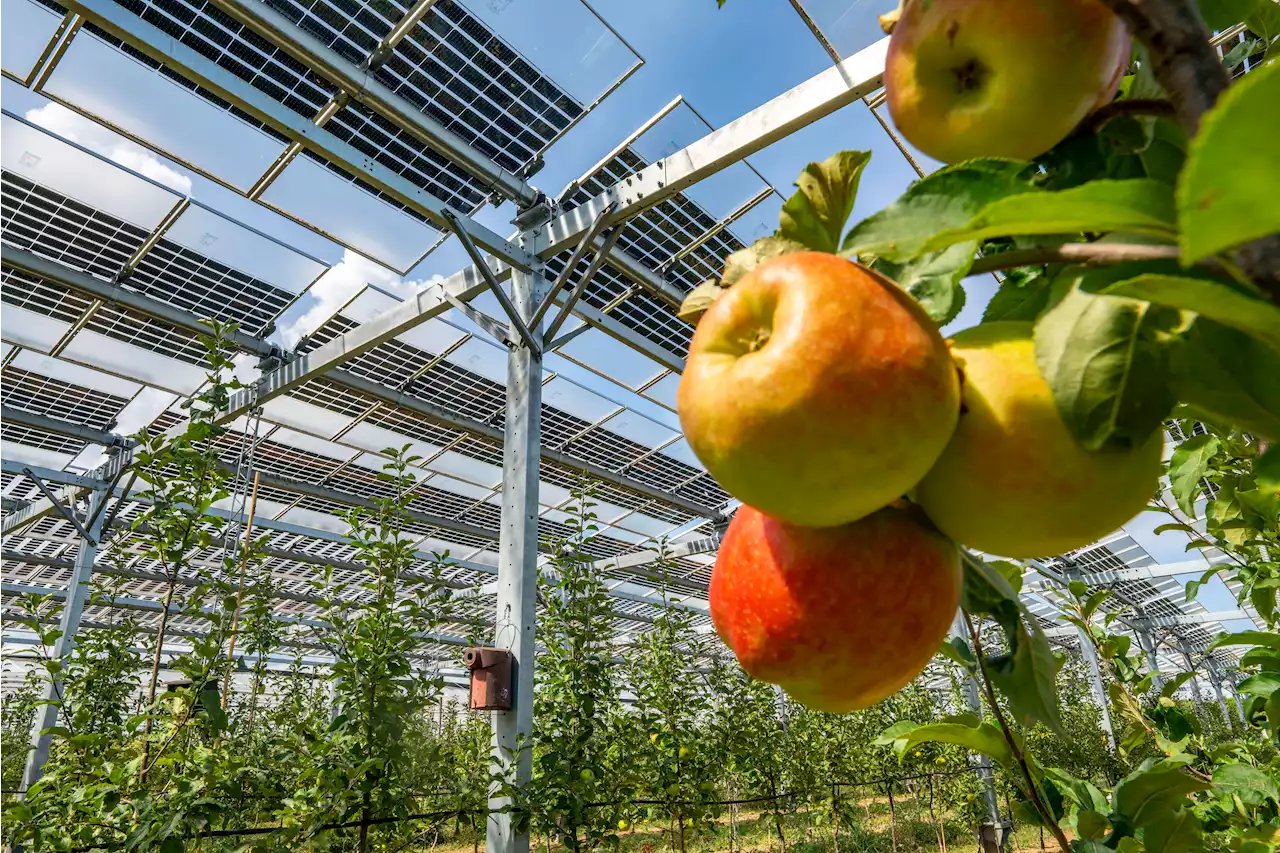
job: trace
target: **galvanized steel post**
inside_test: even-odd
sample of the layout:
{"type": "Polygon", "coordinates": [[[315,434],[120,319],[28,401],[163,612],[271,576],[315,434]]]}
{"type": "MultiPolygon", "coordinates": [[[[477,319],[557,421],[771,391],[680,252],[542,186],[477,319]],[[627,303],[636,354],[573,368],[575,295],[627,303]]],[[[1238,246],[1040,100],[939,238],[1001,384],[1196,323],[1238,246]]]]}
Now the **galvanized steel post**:
{"type": "MultiPolygon", "coordinates": [[[[511,339],[517,342],[509,351],[503,463],[502,509],[500,534],[495,646],[511,650],[514,656],[514,692],[512,710],[493,713],[493,755],[508,768],[508,783],[522,788],[531,778],[532,757],[525,740],[532,733],[536,582],[537,572],[540,423],[542,373],[541,354],[531,350],[512,329],[511,339]]],[[[486,839],[487,853],[529,853],[529,832],[516,830],[516,816],[507,810],[513,803],[495,783],[490,789],[486,839]]],[[[513,300],[516,308],[525,319],[532,317],[547,285],[539,269],[531,274],[516,272],[512,278],[513,300]]]]}
{"type": "MultiPolygon", "coordinates": [[[[53,645],[52,658],[65,663],[72,652],[84,609],[89,597],[91,577],[98,550],[98,541],[102,534],[105,512],[100,511],[108,496],[107,489],[99,488],[90,493],[85,517],[92,540],[81,538],[59,622],[60,634],[53,645]]],[[[63,701],[63,681],[56,675],[45,684],[42,700],[46,703],[38,707],[32,725],[30,745],[21,785],[23,792],[40,780],[49,757],[52,735],[44,732],[58,724],[60,705],[51,703],[63,701]]]]}
{"type": "Polygon", "coordinates": [[[1086,631],[1077,625],[1077,630],[1080,636],[1081,652],[1089,672],[1091,685],[1095,701],[1101,713],[1101,721],[1107,736],[1110,748],[1114,752],[1117,746],[1110,713],[1108,695],[1101,677],[1099,664],[1095,648],[1086,631]]]}

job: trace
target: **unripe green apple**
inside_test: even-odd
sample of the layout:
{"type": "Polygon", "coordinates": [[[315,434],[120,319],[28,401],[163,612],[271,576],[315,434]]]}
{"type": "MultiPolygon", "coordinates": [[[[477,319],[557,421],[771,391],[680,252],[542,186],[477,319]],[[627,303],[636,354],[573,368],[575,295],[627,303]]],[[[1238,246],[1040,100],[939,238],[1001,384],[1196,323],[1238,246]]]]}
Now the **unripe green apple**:
{"type": "Polygon", "coordinates": [[[964,374],[964,410],[950,444],[915,491],[915,498],[939,528],[957,542],[993,554],[1013,558],[1031,558],[1057,555],[1085,546],[1110,533],[1141,512],[1156,493],[1160,474],[1163,436],[1159,429],[1143,444],[1127,450],[1089,451],[1077,443],[1058,413],[1051,390],[1037,368],[1031,322],[998,322],[984,324],[955,335],[952,348],[964,374]]]}
{"type": "Polygon", "coordinates": [[[690,749],[686,746],[680,746],[678,750],[678,758],[682,760],[686,759],[690,757],[692,753],[690,749]]]}
{"type": "Polygon", "coordinates": [[[738,281],[703,315],[693,338],[678,393],[679,418],[691,448],[712,475],[733,496],[777,518],[805,526],[834,526],[857,520],[902,496],[925,474],[946,443],[958,417],[959,393],[956,368],[935,325],[912,298],[881,275],[830,253],[800,252],[766,261],[738,281]]]}
{"type": "Polygon", "coordinates": [[[588,768],[583,768],[579,774],[581,781],[588,783],[594,781],[595,775],[592,769],[588,768]]]}
{"type": "Polygon", "coordinates": [[[947,163],[992,156],[1030,160],[1055,146],[1095,109],[1113,98],[1129,60],[1129,35],[1122,21],[1099,0],[910,0],[894,27],[888,50],[884,80],[888,106],[895,125],[911,143],[930,156],[947,163]]]}
{"type": "Polygon", "coordinates": [[[710,583],[710,611],[716,630],[751,677],[780,685],[797,701],[815,710],[842,713],[865,708],[898,691],[924,669],[949,631],[959,603],[961,576],[958,552],[954,544],[936,530],[918,507],[902,502],[847,525],[825,528],[798,527],[769,517],[748,506],[739,507],[722,541],[710,583]]]}
{"type": "Polygon", "coordinates": [[[623,831],[627,830],[630,826],[630,822],[625,819],[619,819],[617,823],[618,829],[623,831]]]}

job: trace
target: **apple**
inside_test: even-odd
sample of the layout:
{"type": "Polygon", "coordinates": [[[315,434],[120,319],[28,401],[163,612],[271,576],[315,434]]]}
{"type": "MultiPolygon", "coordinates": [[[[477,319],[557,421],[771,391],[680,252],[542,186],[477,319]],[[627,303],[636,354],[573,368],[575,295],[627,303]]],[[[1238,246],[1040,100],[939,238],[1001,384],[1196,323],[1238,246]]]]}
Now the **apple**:
{"type": "Polygon", "coordinates": [[[595,780],[595,775],[592,769],[588,768],[585,768],[580,771],[580,779],[587,784],[595,780]]]}
{"type": "Polygon", "coordinates": [[[954,336],[953,351],[964,373],[964,409],[951,442],[913,495],[936,525],[955,541],[989,553],[1012,558],[1047,557],[1084,547],[1118,528],[1143,510],[1159,488],[1163,437],[1159,429],[1147,441],[1131,449],[1090,451],[1078,444],[1059,415],[1051,390],[1036,366],[1032,323],[1007,321],[983,324],[954,336]]]}
{"type": "Polygon", "coordinates": [[[864,517],[905,494],[927,471],[946,444],[959,413],[958,375],[942,337],[918,304],[889,279],[838,256],[819,252],[800,252],[768,260],[736,282],[702,317],[694,335],[678,392],[679,420],[692,450],[715,479],[734,497],[779,519],[806,526],[836,526],[864,517]]]}
{"type": "Polygon", "coordinates": [[[623,831],[627,830],[630,826],[630,822],[625,819],[618,819],[617,826],[619,830],[623,831]]]}
{"type": "Polygon", "coordinates": [[[933,527],[918,506],[900,502],[845,526],[816,528],[791,525],[744,505],[737,510],[721,544],[710,583],[710,612],[717,632],[753,678],[781,685],[793,699],[815,710],[842,713],[865,708],[898,691],[922,671],[948,633],[959,605],[962,575],[956,546],[933,527]]]}
{"type": "Polygon", "coordinates": [[[1128,64],[1130,40],[1124,23],[1098,0],[909,0],[891,35],[884,78],[888,107],[896,127],[912,144],[931,157],[949,163],[980,157],[1035,158],[1060,142],[1093,110],[1112,99],[1128,64]]]}

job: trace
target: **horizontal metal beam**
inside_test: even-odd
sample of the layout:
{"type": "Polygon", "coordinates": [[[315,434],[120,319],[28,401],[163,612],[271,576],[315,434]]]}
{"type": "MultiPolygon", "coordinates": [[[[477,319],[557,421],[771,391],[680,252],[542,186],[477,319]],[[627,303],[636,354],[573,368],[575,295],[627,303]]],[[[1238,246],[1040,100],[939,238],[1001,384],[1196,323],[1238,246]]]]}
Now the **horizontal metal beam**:
{"type": "MultiPolygon", "coordinates": [[[[437,424],[501,442],[502,430],[446,411],[425,401],[331,367],[368,350],[429,319],[449,304],[429,295],[446,291],[467,300],[487,287],[476,269],[468,267],[387,313],[264,375],[253,387],[233,394],[226,421],[319,376],[386,404],[410,410],[437,424]]],[[[156,299],[142,295],[22,249],[0,243],[0,258],[3,264],[113,304],[121,305],[196,334],[209,331],[194,315],[156,299]]],[[[718,511],[588,463],[544,448],[542,458],[640,495],[709,518],[717,517],[718,511]]],[[[229,339],[237,347],[261,356],[280,354],[267,341],[237,331],[229,339]]],[[[590,321],[622,340],[617,322],[580,303],[577,310],[590,321]]],[[[665,366],[682,370],[684,360],[666,353],[665,366]]],[[[639,349],[631,339],[622,341],[639,349]]],[[[627,338],[638,337],[626,329],[627,338]]],[[[509,276],[511,267],[502,267],[509,276]]],[[[5,532],[11,529],[6,519],[5,532]]]]}
{"type": "MultiPolygon", "coordinates": [[[[3,242],[0,246],[0,260],[6,266],[50,281],[113,305],[123,307],[147,315],[196,334],[208,334],[211,329],[194,315],[171,304],[155,299],[42,256],[3,242]]],[[[272,355],[273,347],[267,341],[237,330],[230,334],[230,343],[240,349],[262,356],[272,355]]]]}
{"type": "Polygon", "coordinates": [[[637,568],[657,563],[665,559],[674,559],[691,555],[716,552],[720,543],[720,535],[715,535],[672,545],[664,549],[650,549],[633,552],[593,562],[592,569],[599,572],[637,568]]]}
{"type": "Polygon", "coordinates": [[[539,193],[518,176],[502,168],[452,131],[411,104],[377,79],[369,68],[358,66],[263,2],[256,0],[214,0],[216,6],[298,60],[305,66],[339,86],[346,93],[398,127],[402,127],[421,141],[488,185],[489,189],[522,205],[531,204],[539,193]]]}
{"type": "MultiPolygon", "coordinates": [[[[502,443],[504,437],[502,429],[448,413],[424,400],[395,391],[341,371],[334,371],[340,384],[392,406],[411,411],[434,423],[502,443]]],[[[650,499],[683,509],[699,517],[718,518],[721,513],[717,508],[706,506],[671,493],[648,486],[633,479],[585,461],[574,458],[560,452],[543,447],[539,455],[545,461],[583,473],[593,478],[650,499]]]]}
{"type": "Polygon", "coordinates": [[[525,245],[534,245],[540,258],[548,258],[574,245],[608,203],[616,202],[615,222],[627,219],[781,139],[880,88],[889,42],[885,38],[671,155],[622,180],[594,198],[540,227],[527,231],[525,245]]]}
{"type": "MultiPolygon", "coordinates": [[[[68,5],[85,18],[151,58],[173,69],[282,134],[350,173],[361,178],[417,212],[439,227],[446,228],[445,212],[453,210],[442,201],[305,117],[294,112],[196,50],[184,44],[112,0],[69,0],[68,5]]],[[[465,212],[452,211],[467,222],[468,231],[480,246],[519,269],[528,270],[533,262],[528,252],[466,216],[465,212]]]]}
{"type": "MultiPolygon", "coordinates": [[[[1121,581],[1144,580],[1154,580],[1178,575],[1208,571],[1214,567],[1198,559],[1144,567],[1131,567],[1100,571],[1082,571],[1080,579],[1091,585],[1105,585],[1121,581]]],[[[1052,582],[1041,580],[1029,580],[1022,585],[1025,591],[1037,591],[1053,587],[1052,582]]]]}
{"type": "MultiPolygon", "coordinates": [[[[70,472],[38,466],[6,459],[0,459],[0,469],[7,473],[25,475],[27,469],[47,482],[80,487],[90,489],[110,485],[105,481],[97,478],[80,475],[70,472]]],[[[0,416],[6,420],[8,416],[0,416]]]]}
{"type": "Polygon", "coordinates": [[[125,448],[132,446],[132,442],[120,436],[92,428],[88,426],[59,420],[41,414],[0,405],[0,420],[67,437],[80,439],[86,442],[125,448]]]}

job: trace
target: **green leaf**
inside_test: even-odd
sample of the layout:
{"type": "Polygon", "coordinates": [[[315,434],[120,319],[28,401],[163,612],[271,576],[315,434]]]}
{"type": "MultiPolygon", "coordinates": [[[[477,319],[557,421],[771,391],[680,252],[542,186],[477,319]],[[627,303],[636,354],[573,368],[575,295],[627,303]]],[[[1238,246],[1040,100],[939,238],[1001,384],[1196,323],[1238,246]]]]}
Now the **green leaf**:
{"type": "Polygon", "coordinates": [[[965,292],[960,283],[972,265],[975,246],[961,245],[900,265],[891,277],[916,300],[939,326],[946,325],[959,314],[965,303],[965,292]]]}
{"type": "Polygon", "coordinates": [[[1076,829],[1079,836],[1088,839],[1098,839],[1103,837],[1110,826],[1106,816],[1097,811],[1091,809],[1081,811],[1076,820],[1076,829]]]}
{"type": "Polygon", "coordinates": [[[1267,52],[1258,62],[1263,63],[1275,58],[1271,52],[1275,46],[1277,37],[1280,36],[1280,4],[1272,0],[1260,3],[1254,13],[1248,16],[1244,21],[1248,30],[1262,37],[1263,42],[1269,45],[1267,52]]]}
{"type": "Polygon", "coordinates": [[[1033,321],[1048,307],[1051,287],[1049,279],[1044,276],[1029,278],[1009,276],[1002,282],[985,309],[982,319],[984,323],[1004,320],[1017,321],[1033,321]]]}
{"type": "Polygon", "coordinates": [[[1263,0],[1197,0],[1197,4],[1206,24],[1214,31],[1223,31],[1243,21],[1248,17],[1253,14],[1263,0]]]}
{"type": "Polygon", "coordinates": [[[1088,449],[1134,446],[1146,441],[1168,415],[1175,401],[1167,385],[1167,355],[1162,336],[1171,317],[1139,300],[1096,296],[1074,288],[1037,321],[1034,334],[1037,365],[1053,392],[1060,415],[1080,444],[1088,449]]]}
{"type": "Polygon", "coordinates": [[[1252,468],[1252,475],[1258,488],[1280,493],[1280,444],[1274,444],[1265,452],[1255,459],[1252,468]]]}
{"type": "Polygon", "coordinates": [[[1156,274],[1148,274],[1107,285],[1092,292],[1147,301],[1177,309],[1191,311],[1254,336],[1276,349],[1280,349],[1280,307],[1263,297],[1244,292],[1234,286],[1210,279],[1156,274]]]}
{"type": "Polygon", "coordinates": [[[1009,770],[1013,765],[1013,754],[1000,729],[990,723],[982,722],[973,714],[962,714],[917,727],[898,739],[905,741],[905,750],[919,744],[932,742],[955,744],[985,755],[1009,770]]]}
{"type": "Polygon", "coordinates": [[[1280,232],[1280,171],[1273,145],[1258,144],[1264,139],[1280,140],[1280,112],[1275,105],[1280,102],[1280,64],[1267,63],[1243,76],[1221,96],[1216,105],[1203,116],[1199,133],[1191,144],[1187,163],[1178,186],[1178,209],[1183,261],[1191,263],[1253,239],[1280,232]]]}
{"type": "Polygon", "coordinates": [[[1203,850],[1201,826],[1192,809],[1186,806],[1174,810],[1163,818],[1148,825],[1144,830],[1143,837],[1144,846],[1147,853],[1185,853],[1203,850]]]}
{"type": "Polygon", "coordinates": [[[679,308],[677,316],[681,319],[691,324],[696,324],[700,319],[720,297],[726,290],[716,279],[710,279],[698,285],[686,295],[679,308]]]}
{"type": "Polygon", "coordinates": [[[1256,647],[1248,650],[1241,657],[1239,665],[1243,668],[1255,667],[1280,672],[1280,651],[1273,649],[1261,647],[1256,647]]]}
{"type": "Polygon", "coordinates": [[[802,244],[813,250],[834,253],[838,251],[846,222],[852,211],[862,171],[871,158],[871,151],[841,151],[819,163],[809,163],[796,181],[797,191],[783,204],[780,216],[780,236],[802,244]]]}
{"type": "Polygon", "coordinates": [[[1220,765],[1213,773],[1213,785],[1220,791],[1237,796],[1248,806],[1259,806],[1269,799],[1280,803],[1280,792],[1275,783],[1267,774],[1247,764],[1233,763],[1220,765]]]}
{"type": "Polygon", "coordinates": [[[1040,721],[1059,736],[1066,737],[1062,726],[1055,678],[1062,663],[1053,653],[1047,638],[1034,617],[1020,608],[1019,626],[1013,654],[993,660],[989,666],[989,674],[993,685],[1005,696],[1011,711],[1023,725],[1029,727],[1040,721]]]}
{"type": "Polygon", "coordinates": [[[1161,697],[1171,697],[1182,685],[1196,676],[1196,672],[1184,672],[1178,674],[1167,680],[1160,692],[1161,697]]]}
{"type": "Polygon", "coordinates": [[[1170,459],[1169,474],[1173,493],[1179,507],[1188,517],[1197,517],[1195,503],[1201,495],[1201,481],[1209,471],[1213,459],[1220,449],[1221,445],[1217,437],[1210,434],[1194,435],[1177,446],[1170,459]]]}
{"type": "Polygon", "coordinates": [[[896,262],[912,260],[923,254],[926,242],[941,230],[962,227],[987,205],[998,199],[1015,194],[1035,192],[1036,188],[1024,176],[1030,166],[1026,162],[995,159],[984,159],[964,162],[943,168],[914,183],[892,204],[857,224],[846,236],[841,247],[841,253],[847,255],[867,253],[896,262]]]}
{"type": "Polygon", "coordinates": [[[1156,763],[1147,769],[1140,769],[1132,773],[1116,785],[1113,796],[1114,811],[1125,816],[1134,827],[1148,827],[1172,818],[1172,813],[1186,803],[1188,794],[1209,788],[1210,784],[1194,778],[1183,771],[1179,764],[1165,760],[1156,763]]]}
{"type": "Polygon", "coordinates": [[[1170,381],[1177,397],[1195,417],[1224,425],[1231,425],[1264,438],[1280,441],[1280,352],[1267,346],[1255,338],[1204,317],[1199,317],[1171,346],[1169,359],[1170,381]]]}
{"type": "Polygon", "coordinates": [[[1098,607],[1114,593],[1114,590],[1106,589],[1094,591],[1081,607],[1086,618],[1091,617],[1098,607]]]}
{"type": "Polygon", "coordinates": [[[748,273],[765,261],[791,253],[806,250],[805,245],[777,236],[768,236],[760,239],[751,245],[729,255],[726,259],[723,275],[719,283],[720,288],[728,288],[748,273]]]}
{"type": "Polygon", "coordinates": [[[1219,635],[1208,646],[1209,651],[1223,647],[1244,645],[1253,646],[1264,646],[1280,651],[1280,633],[1276,633],[1253,630],[1219,635]]]}
{"type": "Polygon", "coordinates": [[[1097,180],[1074,188],[1057,191],[1015,195],[990,203],[963,227],[944,231],[925,243],[924,251],[937,251],[956,243],[1002,236],[1071,234],[1085,232],[1127,231],[1172,239],[1177,236],[1176,213],[1172,189],[1164,183],[1149,179],[1130,180],[1097,180]]]}
{"type": "Polygon", "coordinates": [[[1280,673],[1269,671],[1262,671],[1240,682],[1237,686],[1239,692],[1255,696],[1272,696],[1280,687],[1280,673]]]}

